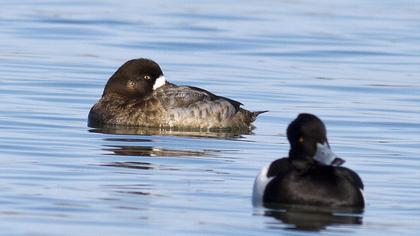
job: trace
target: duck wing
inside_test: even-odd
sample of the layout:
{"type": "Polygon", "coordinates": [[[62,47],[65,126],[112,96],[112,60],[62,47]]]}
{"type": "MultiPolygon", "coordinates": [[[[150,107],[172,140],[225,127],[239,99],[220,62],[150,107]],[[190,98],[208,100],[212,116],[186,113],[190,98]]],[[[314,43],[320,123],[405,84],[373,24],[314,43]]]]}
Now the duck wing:
{"type": "Polygon", "coordinates": [[[198,102],[213,102],[219,100],[223,100],[229,103],[234,107],[236,111],[239,111],[241,105],[244,105],[237,101],[224,97],[216,95],[206,90],[197,87],[189,86],[177,86],[173,84],[169,83],[167,85],[163,86],[154,92],[154,96],[161,100],[162,104],[166,107],[170,107],[172,108],[177,107],[181,108],[184,107],[188,107],[198,102]]]}

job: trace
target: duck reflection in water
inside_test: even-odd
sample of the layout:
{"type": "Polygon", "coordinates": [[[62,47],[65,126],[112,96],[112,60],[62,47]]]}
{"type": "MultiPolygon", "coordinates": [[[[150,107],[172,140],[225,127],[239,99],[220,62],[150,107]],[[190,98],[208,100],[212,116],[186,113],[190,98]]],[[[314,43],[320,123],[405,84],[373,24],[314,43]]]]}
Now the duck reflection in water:
{"type": "Polygon", "coordinates": [[[151,135],[174,136],[197,137],[213,138],[228,139],[236,139],[243,138],[242,134],[243,135],[249,135],[253,133],[251,131],[247,131],[231,129],[188,129],[166,128],[160,128],[140,127],[118,126],[105,126],[103,127],[90,129],[89,132],[98,133],[110,134],[125,135],[151,135]]]}
{"type": "Polygon", "coordinates": [[[105,155],[130,156],[156,157],[160,156],[169,157],[191,157],[212,156],[221,151],[217,150],[196,150],[176,149],[164,148],[157,145],[153,145],[155,142],[154,138],[147,135],[169,135],[193,137],[203,137],[207,135],[213,135],[212,137],[218,138],[225,137],[234,137],[237,135],[233,133],[212,133],[193,131],[186,132],[184,131],[180,131],[146,128],[124,127],[110,127],[108,128],[100,128],[88,130],[92,132],[110,134],[122,135],[120,136],[109,137],[102,139],[110,144],[104,144],[102,150],[106,151],[105,155]],[[145,135],[143,136],[126,136],[129,135],[145,135]]]}
{"type": "MultiPolygon", "coordinates": [[[[362,215],[363,210],[354,208],[338,209],[327,209],[323,207],[293,206],[271,206],[271,209],[265,209],[264,214],[265,216],[272,217],[287,225],[286,229],[292,230],[311,231],[320,231],[325,230],[328,226],[341,225],[362,225],[362,215]]],[[[278,224],[270,223],[269,228],[279,228],[278,224]]]]}
{"type": "Polygon", "coordinates": [[[212,152],[218,152],[216,151],[200,151],[184,150],[166,149],[157,147],[149,146],[134,146],[112,145],[104,145],[106,147],[102,149],[108,152],[108,155],[129,156],[147,156],[152,157],[159,156],[174,157],[191,156],[195,157],[202,156],[210,156],[212,152]]]}

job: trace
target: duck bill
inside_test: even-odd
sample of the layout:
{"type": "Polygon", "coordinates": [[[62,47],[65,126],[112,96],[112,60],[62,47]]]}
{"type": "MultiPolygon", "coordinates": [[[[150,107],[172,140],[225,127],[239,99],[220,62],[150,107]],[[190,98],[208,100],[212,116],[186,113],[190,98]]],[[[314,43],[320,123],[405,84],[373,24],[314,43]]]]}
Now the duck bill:
{"type": "Polygon", "coordinates": [[[166,84],[166,80],[164,76],[162,74],[161,76],[157,78],[153,86],[153,90],[155,90],[162,86],[166,84]]]}
{"type": "Polygon", "coordinates": [[[345,161],[337,156],[330,148],[327,141],[323,144],[317,143],[317,149],[314,159],[321,163],[325,165],[337,166],[341,166],[345,161]]]}

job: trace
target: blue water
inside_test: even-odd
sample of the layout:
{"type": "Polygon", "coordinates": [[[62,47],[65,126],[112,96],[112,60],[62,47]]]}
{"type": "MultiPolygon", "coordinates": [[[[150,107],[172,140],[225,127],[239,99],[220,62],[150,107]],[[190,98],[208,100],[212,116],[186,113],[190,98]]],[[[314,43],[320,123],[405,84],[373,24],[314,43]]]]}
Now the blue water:
{"type": "Polygon", "coordinates": [[[252,1],[231,2],[221,1],[98,1],[2,0],[0,17],[0,235],[205,235],[384,235],[417,235],[420,228],[420,79],[420,1],[414,1],[252,1]],[[139,57],[152,58],[160,64],[168,80],[175,83],[197,86],[242,102],[250,110],[270,110],[255,122],[256,129],[249,135],[200,133],[140,132],[101,133],[87,127],[87,113],[100,96],[107,79],[126,60],[139,57]],[[347,161],[346,165],[359,173],[365,183],[366,209],[362,214],[329,216],[313,214],[288,214],[251,206],[251,194],[253,179],[260,168],[277,158],[287,155],[288,147],[285,130],[289,122],[300,112],[311,112],[322,118],[327,125],[330,143],[334,151],[347,161]]]}

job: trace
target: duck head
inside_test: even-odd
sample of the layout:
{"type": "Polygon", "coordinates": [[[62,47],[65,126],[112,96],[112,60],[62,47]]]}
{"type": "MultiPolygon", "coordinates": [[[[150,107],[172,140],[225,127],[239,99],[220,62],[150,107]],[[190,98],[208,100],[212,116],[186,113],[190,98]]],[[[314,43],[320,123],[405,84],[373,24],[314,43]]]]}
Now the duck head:
{"type": "Polygon", "coordinates": [[[306,113],[302,113],[288,126],[287,135],[290,145],[289,157],[293,165],[299,169],[305,169],[309,166],[318,163],[322,165],[327,165],[338,166],[342,165],[345,161],[332,152],[328,142],[326,129],[324,123],[319,118],[314,115],[306,113]]]}
{"type": "Polygon", "coordinates": [[[128,61],[121,66],[111,77],[108,81],[106,85],[102,96],[114,93],[124,97],[131,98],[142,98],[151,94],[153,91],[162,86],[166,83],[166,81],[162,71],[158,64],[151,60],[142,58],[140,59],[135,59],[128,61]]]}

